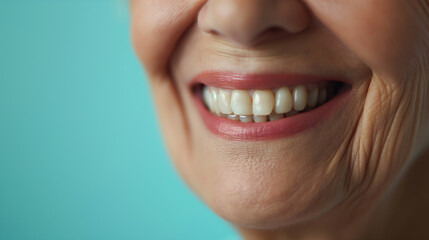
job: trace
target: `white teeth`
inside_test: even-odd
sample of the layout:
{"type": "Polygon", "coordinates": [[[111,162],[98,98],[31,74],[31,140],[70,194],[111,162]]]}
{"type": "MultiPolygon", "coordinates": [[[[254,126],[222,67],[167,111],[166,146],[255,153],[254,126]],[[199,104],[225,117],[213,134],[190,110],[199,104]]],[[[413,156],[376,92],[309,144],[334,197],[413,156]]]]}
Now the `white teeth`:
{"type": "Polygon", "coordinates": [[[325,88],[324,88],[320,89],[320,90],[318,102],[319,106],[320,105],[326,102],[327,98],[327,89],[325,88]]]}
{"type": "Polygon", "coordinates": [[[282,87],[277,91],[276,95],[275,112],[281,114],[286,113],[292,110],[293,106],[293,100],[291,92],[288,87],[282,87]]]}
{"type": "Polygon", "coordinates": [[[268,119],[267,116],[254,116],[253,118],[254,122],[260,123],[261,122],[267,122],[268,119]]]}
{"type": "Polygon", "coordinates": [[[231,107],[233,112],[237,115],[252,115],[252,100],[247,90],[233,90],[231,98],[231,107]]]}
{"type": "Polygon", "coordinates": [[[293,116],[317,107],[325,103],[328,99],[328,91],[334,90],[329,87],[318,87],[314,85],[304,86],[306,85],[299,85],[292,88],[286,87],[282,87],[278,89],[270,90],[230,90],[213,87],[203,87],[202,96],[204,103],[211,112],[221,117],[236,121],[249,123],[253,122],[260,123],[270,121],[274,121],[293,116]]]}
{"type": "Polygon", "coordinates": [[[205,87],[203,90],[203,98],[204,102],[211,112],[214,112],[213,102],[212,98],[211,93],[208,87],[205,87]]]}
{"type": "Polygon", "coordinates": [[[231,92],[227,90],[224,90],[220,89],[218,93],[217,100],[219,101],[217,101],[219,108],[220,112],[224,114],[232,114],[233,112],[231,108],[231,92]]]}
{"type": "Polygon", "coordinates": [[[299,111],[300,111],[304,110],[307,105],[308,99],[308,94],[306,86],[300,85],[296,87],[295,87],[293,91],[294,105],[294,110],[299,111]]]}
{"type": "Polygon", "coordinates": [[[218,115],[220,114],[217,98],[217,93],[215,89],[211,89],[211,94],[212,102],[213,112],[217,114],[218,115]]]}
{"type": "Polygon", "coordinates": [[[239,121],[239,116],[237,115],[227,115],[227,118],[235,121],[239,121]]]}
{"type": "Polygon", "coordinates": [[[240,122],[244,122],[248,123],[253,122],[253,118],[252,116],[248,116],[242,115],[244,116],[239,116],[240,122]]]}
{"type": "Polygon", "coordinates": [[[270,114],[273,110],[275,101],[273,93],[271,90],[255,90],[253,93],[253,107],[252,107],[254,116],[255,115],[266,116],[270,114]]]}
{"type": "Polygon", "coordinates": [[[317,107],[316,106],[318,102],[319,93],[319,89],[318,88],[314,88],[309,91],[308,102],[308,106],[311,108],[317,107]]]}

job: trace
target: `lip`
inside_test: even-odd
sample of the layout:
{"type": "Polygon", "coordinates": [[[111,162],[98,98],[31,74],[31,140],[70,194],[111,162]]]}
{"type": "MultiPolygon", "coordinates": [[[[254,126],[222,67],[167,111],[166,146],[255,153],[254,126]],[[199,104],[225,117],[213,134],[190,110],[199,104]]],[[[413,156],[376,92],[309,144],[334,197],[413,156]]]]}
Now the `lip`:
{"type": "MultiPolygon", "coordinates": [[[[325,121],[336,112],[346,105],[351,96],[351,89],[349,88],[339,92],[330,100],[324,104],[312,110],[271,122],[259,123],[243,123],[220,117],[210,112],[205,106],[201,96],[197,94],[193,94],[196,106],[207,128],[214,134],[229,140],[266,140],[291,136],[313,128],[325,121]]],[[[336,81],[346,83],[350,82],[346,79],[338,79],[334,78],[288,74],[243,74],[219,72],[205,72],[195,77],[191,82],[191,87],[200,84],[228,89],[264,89],[303,84],[307,84],[330,81],[336,81]]]]}
{"type": "Polygon", "coordinates": [[[334,81],[350,84],[352,83],[347,79],[340,79],[333,77],[316,76],[295,74],[244,74],[221,72],[205,72],[198,75],[191,81],[190,85],[192,86],[199,83],[204,85],[217,87],[227,89],[268,89],[285,86],[292,86],[302,84],[309,84],[321,82],[334,81]]]}

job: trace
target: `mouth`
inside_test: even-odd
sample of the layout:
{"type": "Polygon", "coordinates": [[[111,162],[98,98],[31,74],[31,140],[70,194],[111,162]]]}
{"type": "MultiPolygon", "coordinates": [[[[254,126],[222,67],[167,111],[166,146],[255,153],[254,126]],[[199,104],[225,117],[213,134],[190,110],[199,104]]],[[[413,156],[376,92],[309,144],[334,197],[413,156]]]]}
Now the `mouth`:
{"type": "Polygon", "coordinates": [[[289,136],[313,128],[325,120],[344,105],[351,94],[351,84],[346,80],[312,76],[277,74],[268,74],[248,75],[219,72],[208,72],[199,75],[193,79],[190,86],[199,112],[206,126],[212,133],[231,140],[262,140],[289,136]]]}

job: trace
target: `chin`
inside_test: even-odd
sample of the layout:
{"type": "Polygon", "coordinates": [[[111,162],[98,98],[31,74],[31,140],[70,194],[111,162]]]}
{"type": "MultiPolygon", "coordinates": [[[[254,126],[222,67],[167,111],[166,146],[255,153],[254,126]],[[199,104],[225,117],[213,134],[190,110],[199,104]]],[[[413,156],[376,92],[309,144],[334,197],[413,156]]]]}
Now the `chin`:
{"type": "MultiPolygon", "coordinates": [[[[333,173],[328,173],[322,168],[317,169],[307,168],[299,164],[300,160],[272,158],[265,157],[264,159],[254,158],[249,158],[243,162],[241,166],[229,164],[225,167],[219,167],[211,176],[211,183],[200,188],[194,189],[201,198],[220,216],[235,226],[253,229],[276,229],[290,226],[312,220],[317,218],[336,206],[347,196],[348,190],[341,179],[346,175],[341,169],[333,173]]],[[[235,157],[230,161],[239,161],[235,157]]]]}

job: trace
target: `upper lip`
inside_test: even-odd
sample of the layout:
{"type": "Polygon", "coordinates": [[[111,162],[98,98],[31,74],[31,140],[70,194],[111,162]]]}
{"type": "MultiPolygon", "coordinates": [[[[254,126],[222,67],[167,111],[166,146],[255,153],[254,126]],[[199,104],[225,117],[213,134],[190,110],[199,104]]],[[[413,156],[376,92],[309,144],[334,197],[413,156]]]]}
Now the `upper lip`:
{"type": "Polygon", "coordinates": [[[267,89],[285,86],[291,86],[304,84],[308,84],[332,81],[346,83],[350,84],[350,81],[346,79],[334,77],[319,76],[295,74],[271,73],[273,74],[244,74],[215,71],[213,72],[204,72],[196,76],[191,82],[191,87],[200,84],[227,89],[267,89]]]}

